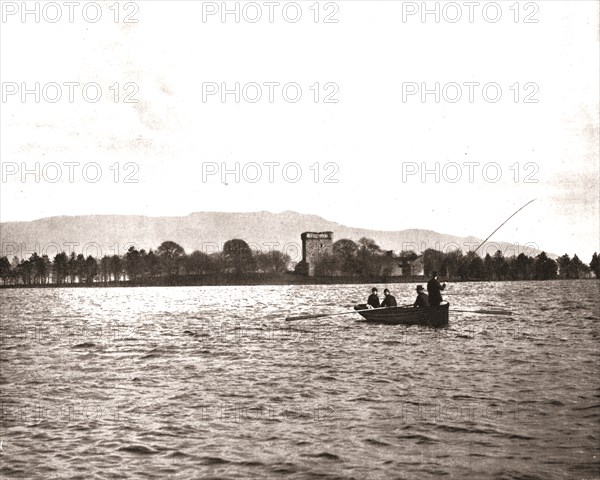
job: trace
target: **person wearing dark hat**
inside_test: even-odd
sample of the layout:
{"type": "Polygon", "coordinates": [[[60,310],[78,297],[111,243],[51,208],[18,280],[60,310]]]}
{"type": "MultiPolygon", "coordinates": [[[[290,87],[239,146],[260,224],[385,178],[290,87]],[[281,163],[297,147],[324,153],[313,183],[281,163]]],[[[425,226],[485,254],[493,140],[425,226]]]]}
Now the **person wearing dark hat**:
{"type": "Polygon", "coordinates": [[[390,291],[386,288],[384,291],[385,298],[381,304],[381,307],[396,307],[397,303],[395,297],[391,295],[390,291]]]}
{"type": "Polygon", "coordinates": [[[380,300],[378,296],[378,289],[374,287],[373,286],[371,295],[368,297],[367,308],[379,308],[380,306],[380,300]]]}
{"type": "Polygon", "coordinates": [[[427,285],[427,289],[429,297],[429,302],[431,306],[439,306],[443,299],[441,293],[446,287],[445,283],[441,284],[438,280],[438,276],[436,270],[432,274],[432,278],[428,281],[427,285]]]}
{"type": "Polygon", "coordinates": [[[426,294],[422,285],[418,285],[416,288],[417,292],[417,297],[413,305],[415,307],[428,307],[430,306],[429,299],[428,295],[426,294]]]}

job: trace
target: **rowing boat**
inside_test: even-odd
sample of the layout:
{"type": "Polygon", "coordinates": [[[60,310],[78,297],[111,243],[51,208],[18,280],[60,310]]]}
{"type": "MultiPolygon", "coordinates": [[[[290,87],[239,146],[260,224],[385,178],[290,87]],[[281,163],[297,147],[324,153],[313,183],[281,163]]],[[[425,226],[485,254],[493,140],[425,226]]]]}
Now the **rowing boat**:
{"type": "Polygon", "coordinates": [[[369,322],[376,323],[393,324],[420,325],[436,327],[444,326],[448,324],[449,312],[449,303],[444,302],[440,306],[432,307],[420,307],[404,306],[369,309],[363,304],[355,306],[354,309],[369,322]]]}

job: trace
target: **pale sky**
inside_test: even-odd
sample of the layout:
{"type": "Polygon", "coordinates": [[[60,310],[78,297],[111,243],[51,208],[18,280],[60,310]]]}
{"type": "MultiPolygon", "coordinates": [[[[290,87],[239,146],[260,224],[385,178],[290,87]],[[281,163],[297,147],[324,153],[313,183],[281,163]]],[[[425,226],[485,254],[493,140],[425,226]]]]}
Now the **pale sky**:
{"type": "MultiPolygon", "coordinates": [[[[577,253],[587,263],[600,246],[598,121],[600,60],[597,1],[564,1],[498,2],[502,16],[495,24],[493,2],[479,2],[470,23],[468,2],[427,2],[428,8],[441,10],[438,24],[432,13],[421,20],[421,2],[365,1],[313,2],[298,2],[303,16],[295,23],[284,20],[282,7],[292,20],[296,12],[293,2],[278,2],[271,24],[266,2],[240,2],[240,23],[231,14],[222,23],[220,13],[203,17],[222,2],[147,0],[122,4],[116,24],[114,2],[103,3],[101,20],[86,22],[79,7],[70,23],[68,6],[57,1],[63,18],[51,24],[57,12],[41,1],[39,24],[32,13],[22,21],[19,2],[4,2],[0,36],[0,78],[2,85],[0,148],[3,176],[0,188],[0,218],[4,223],[60,215],[110,214],[185,215],[195,211],[297,211],[316,215],[350,226],[382,230],[417,228],[484,238],[528,200],[537,199],[495,235],[494,240],[534,244],[553,253],[577,253]],[[86,102],[78,85],[71,103],[65,82],[96,83],[103,89],[98,103],[86,102]],[[274,98],[270,103],[268,82],[299,84],[303,95],[297,103],[284,100],[281,87],[273,86],[274,98]],[[215,85],[233,89],[237,81],[245,88],[238,104],[231,93],[222,103],[220,94],[203,97],[215,85]],[[100,166],[102,177],[95,184],[84,180],[82,166],[94,162],[100,166]],[[233,171],[237,162],[247,178],[204,174],[224,165],[233,171]],[[498,84],[502,95],[496,103],[484,100],[482,85],[498,84]],[[413,87],[433,89],[437,81],[443,94],[436,104],[435,95],[406,95],[413,87]],[[40,82],[40,102],[31,94],[21,99],[22,85],[32,90],[40,82]],[[436,162],[446,178],[419,174],[423,166],[434,172],[436,162]],[[288,181],[300,167],[302,176],[296,183],[286,181],[282,168],[285,164],[288,181]],[[21,177],[22,164],[41,175],[21,177]],[[50,83],[61,85],[62,99],[51,104],[57,90],[50,83]],[[118,82],[122,90],[117,102],[110,87],[118,82]],[[251,104],[256,92],[253,81],[261,87],[262,99],[251,104]],[[262,168],[262,179],[252,184],[257,171],[253,162],[262,168]],[[476,82],[471,103],[466,82],[476,82]],[[61,166],[62,178],[53,184],[57,171],[52,162],[61,166]],[[462,98],[453,104],[456,87],[462,88],[462,98]],[[70,183],[68,162],[79,162],[71,167],[75,180],[70,183]],[[123,103],[128,91],[138,103],[123,103]],[[259,7],[263,18],[250,24],[259,7]],[[123,22],[129,12],[138,23],[123,22]],[[129,172],[138,183],[123,182],[129,172]],[[338,103],[323,102],[329,93],[338,103]],[[327,173],[338,183],[324,183],[327,173]],[[454,183],[458,165],[463,177],[454,183]],[[327,14],[338,23],[323,23],[327,14]],[[451,24],[459,8],[462,18],[451,24]]],[[[486,91],[492,99],[497,88],[493,85],[486,91]]],[[[85,172],[93,179],[94,165],[85,172]]]]}

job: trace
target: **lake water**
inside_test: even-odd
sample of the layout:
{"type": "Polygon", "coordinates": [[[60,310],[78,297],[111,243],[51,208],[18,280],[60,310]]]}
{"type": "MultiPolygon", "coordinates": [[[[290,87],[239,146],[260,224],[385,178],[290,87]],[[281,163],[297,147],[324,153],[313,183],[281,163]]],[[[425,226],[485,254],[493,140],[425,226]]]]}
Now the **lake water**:
{"type": "MultiPolygon", "coordinates": [[[[447,299],[451,302],[450,325],[445,329],[364,324],[356,313],[288,323],[283,320],[289,314],[342,312],[357,302],[364,302],[372,285],[149,288],[89,288],[1,290],[1,478],[285,478],[296,479],[330,478],[583,479],[600,478],[600,341],[599,281],[560,281],[550,282],[478,283],[449,284],[447,299]],[[490,316],[452,311],[497,308],[514,311],[514,316],[490,316]]],[[[390,285],[400,304],[414,301],[414,284],[390,285]]]]}

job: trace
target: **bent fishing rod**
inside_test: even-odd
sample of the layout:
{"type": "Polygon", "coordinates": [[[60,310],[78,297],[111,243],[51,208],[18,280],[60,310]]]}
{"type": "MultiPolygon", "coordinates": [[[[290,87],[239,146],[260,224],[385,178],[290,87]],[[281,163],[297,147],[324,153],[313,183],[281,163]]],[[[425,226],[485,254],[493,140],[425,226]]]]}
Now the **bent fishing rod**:
{"type": "MultiPolygon", "coordinates": [[[[537,199],[532,199],[513,213],[484,240],[472,253],[474,254],[503,226],[516,215],[522,210],[530,204],[534,202],[537,199]]],[[[461,263],[456,270],[458,272],[466,262],[469,258],[468,254],[472,252],[467,252],[467,254],[461,263]]]]}
{"type": "Polygon", "coordinates": [[[511,219],[522,210],[530,204],[536,200],[537,199],[532,199],[516,211],[509,217],[498,227],[472,252],[475,253],[480,249],[495,233],[511,219]]]}

